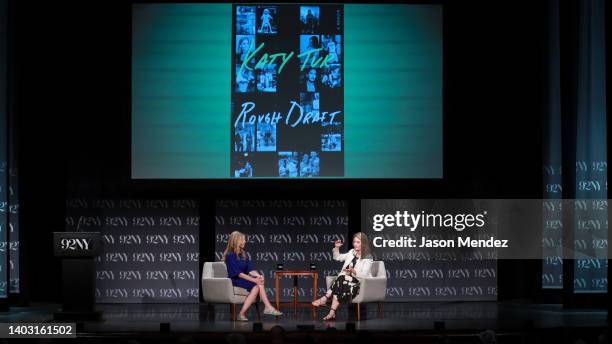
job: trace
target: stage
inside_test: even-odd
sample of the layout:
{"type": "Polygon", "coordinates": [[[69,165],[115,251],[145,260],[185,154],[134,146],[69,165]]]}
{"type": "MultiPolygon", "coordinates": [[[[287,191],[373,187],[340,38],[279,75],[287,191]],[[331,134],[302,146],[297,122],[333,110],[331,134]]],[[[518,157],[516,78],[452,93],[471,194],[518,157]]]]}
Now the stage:
{"type": "MultiPolygon", "coordinates": [[[[607,312],[602,310],[565,310],[558,304],[528,304],[501,302],[431,302],[427,303],[385,303],[382,318],[378,317],[376,304],[369,304],[360,321],[355,321],[353,311],[342,307],[335,322],[319,320],[326,314],[326,309],[319,309],[316,320],[312,320],[312,313],[306,308],[298,309],[297,315],[289,308],[285,315],[277,318],[262,314],[259,322],[253,306],[247,314],[248,322],[230,321],[229,305],[187,304],[98,304],[95,308],[102,313],[102,321],[84,322],[78,325],[78,338],[150,338],[154,341],[164,338],[204,338],[225,341],[230,333],[240,333],[251,341],[266,341],[275,326],[281,326],[289,342],[305,337],[320,338],[336,337],[339,342],[350,341],[353,336],[366,334],[377,340],[394,337],[411,338],[418,342],[437,342],[441,336],[453,338],[453,342],[478,342],[478,335],[486,330],[494,330],[500,342],[522,342],[529,338],[539,342],[561,338],[565,340],[574,336],[598,336],[607,326],[607,312]],[[169,331],[159,329],[164,322],[170,325],[169,331]]],[[[10,312],[0,315],[0,322],[47,322],[53,320],[53,314],[60,306],[56,304],[34,304],[30,307],[14,308],[10,312]]]]}
{"type": "Polygon", "coordinates": [[[166,1],[40,1],[0,0],[0,191],[0,344],[19,338],[28,343],[127,344],[292,343],[521,343],[608,344],[610,297],[610,250],[608,169],[610,112],[610,0],[551,0],[539,1],[427,0],[323,2],[166,1]],[[343,303],[333,321],[323,321],[330,308],[312,309],[310,302],[325,295],[331,304],[343,303]],[[245,323],[233,320],[242,305],[263,301],[247,310],[245,323]],[[277,317],[264,314],[264,302],[286,313],[277,317]]]}

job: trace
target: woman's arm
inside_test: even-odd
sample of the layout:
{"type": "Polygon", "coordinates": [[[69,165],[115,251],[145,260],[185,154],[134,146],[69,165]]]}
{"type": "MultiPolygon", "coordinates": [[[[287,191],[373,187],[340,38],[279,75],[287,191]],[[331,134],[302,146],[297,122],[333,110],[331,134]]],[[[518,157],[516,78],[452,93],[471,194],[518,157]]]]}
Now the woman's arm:
{"type": "Polygon", "coordinates": [[[256,283],[257,279],[242,272],[241,271],[239,267],[238,262],[236,259],[236,256],[232,253],[228,253],[225,260],[228,272],[228,277],[233,278],[240,278],[256,283]]]}
{"type": "Polygon", "coordinates": [[[244,273],[241,273],[237,276],[251,282],[256,283],[257,283],[258,279],[255,277],[253,277],[244,273]]]}
{"type": "Polygon", "coordinates": [[[359,269],[360,270],[355,270],[355,276],[363,278],[364,277],[370,277],[371,273],[370,272],[373,260],[371,259],[365,259],[364,258],[363,263],[359,269]]]}
{"type": "Polygon", "coordinates": [[[340,254],[339,249],[340,248],[334,247],[332,251],[333,253],[333,259],[339,261],[345,261],[349,255],[351,252],[352,254],[352,248],[349,252],[342,254],[340,254]]]}
{"type": "Polygon", "coordinates": [[[247,260],[247,267],[246,271],[248,271],[247,277],[249,277],[248,281],[249,280],[255,283],[260,283],[263,277],[255,270],[254,269],[253,264],[251,260],[247,260]]]}

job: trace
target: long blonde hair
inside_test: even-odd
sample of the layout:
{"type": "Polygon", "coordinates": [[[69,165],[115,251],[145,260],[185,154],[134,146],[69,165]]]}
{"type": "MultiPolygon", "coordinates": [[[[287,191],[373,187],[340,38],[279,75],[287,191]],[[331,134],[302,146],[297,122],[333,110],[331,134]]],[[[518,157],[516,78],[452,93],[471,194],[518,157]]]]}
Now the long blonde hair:
{"type": "Polygon", "coordinates": [[[360,239],[361,243],[361,259],[367,258],[371,258],[370,255],[371,252],[369,240],[366,234],[362,232],[359,232],[354,234],[352,238],[354,239],[357,237],[360,239]]]}
{"type": "Polygon", "coordinates": [[[224,260],[227,255],[230,252],[234,253],[237,259],[241,256],[246,256],[245,250],[241,248],[240,247],[240,242],[242,238],[246,238],[244,234],[238,231],[233,231],[230,235],[228,239],[227,246],[223,254],[224,260]]]}

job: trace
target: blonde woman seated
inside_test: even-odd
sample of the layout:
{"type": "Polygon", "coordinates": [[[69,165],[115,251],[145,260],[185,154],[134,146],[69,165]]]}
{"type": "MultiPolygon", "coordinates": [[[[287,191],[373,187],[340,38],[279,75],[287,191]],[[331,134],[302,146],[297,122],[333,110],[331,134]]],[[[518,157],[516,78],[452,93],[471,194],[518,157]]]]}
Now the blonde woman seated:
{"type": "Polygon", "coordinates": [[[254,270],[252,263],[248,258],[244,247],[246,242],[245,235],[237,231],[235,231],[230,234],[227,247],[224,252],[224,258],[228,272],[228,277],[231,279],[233,286],[244,288],[249,292],[237,317],[238,321],[249,321],[244,314],[255,301],[258,294],[265,305],[264,314],[279,316],[283,314],[271,305],[265,291],[264,284],[264,277],[254,270]]]}
{"type": "Polygon", "coordinates": [[[372,259],[370,252],[369,240],[364,233],[359,232],[353,235],[352,246],[354,247],[345,254],[340,254],[339,249],[343,244],[341,240],[337,240],[333,249],[333,259],[344,262],[342,269],[338,276],[334,281],[329,289],[320,299],[312,302],[312,306],[319,307],[325,305],[329,299],[333,299],[329,313],[322,320],[330,320],[335,319],[337,308],[344,303],[350,303],[353,298],[359,293],[360,285],[359,278],[371,276],[371,271],[372,259]]]}

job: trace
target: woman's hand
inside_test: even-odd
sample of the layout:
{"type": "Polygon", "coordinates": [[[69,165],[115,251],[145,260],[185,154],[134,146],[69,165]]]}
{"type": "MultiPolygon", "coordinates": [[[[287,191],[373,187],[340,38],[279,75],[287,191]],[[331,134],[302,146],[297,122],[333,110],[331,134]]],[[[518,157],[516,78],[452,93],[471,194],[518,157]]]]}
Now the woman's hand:
{"type": "Polygon", "coordinates": [[[353,274],[355,274],[355,272],[354,268],[345,268],[344,271],[352,275],[353,274]]]}
{"type": "Polygon", "coordinates": [[[249,273],[250,281],[257,284],[263,284],[264,280],[265,280],[264,277],[255,271],[253,271],[249,273]]]}
{"type": "Polygon", "coordinates": [[[335,246],[335,248],[339,248],[341,247],[343,243],[342,244],[342,240],[336,240],[334,244],[335,246]]]}

